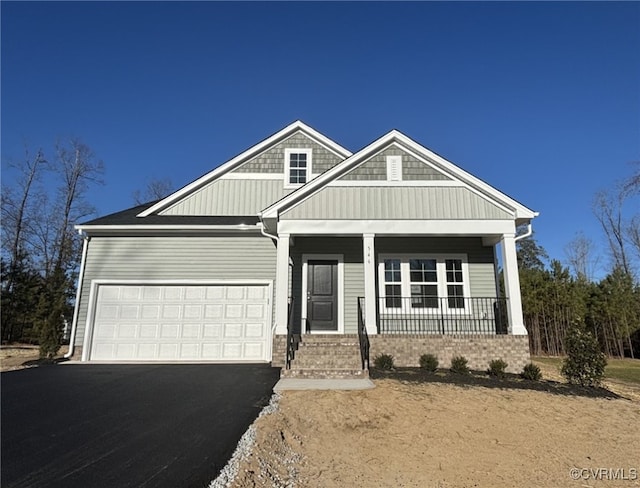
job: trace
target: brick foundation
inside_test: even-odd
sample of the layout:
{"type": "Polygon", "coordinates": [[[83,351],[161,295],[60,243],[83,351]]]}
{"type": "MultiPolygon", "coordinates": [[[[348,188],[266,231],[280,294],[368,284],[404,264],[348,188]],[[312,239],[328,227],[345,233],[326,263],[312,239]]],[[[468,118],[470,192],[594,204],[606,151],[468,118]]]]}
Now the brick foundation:
{"type": "Polygon", "coordinates": [[[286,360],[286,353],[287,335],[274,335],[273,339],[272,352],[272,358],[271,365],[274,367],[284,367],[286,360]]]}
{"type": "Polygon", "coordinates": [[[528,336],[522,335],[502,335],[488,336],[484,335],[470,336],[440,335],[371,335],[370,340],[370,359],[372,364],[375,357],[381,354],[389,354],[393,356],[395,365],[402,367],[419,367],[419,359],[422,354],[432,354],[437,357],[441,368],[448,368],[451,363],[451,359],[456,356],[464,356],[468,361],[470,369],[483,371],[487,369],[490,361],[496,359],[501,359],[508,363],[507,371],[513,373],[520,373],[525,365],[530,361],[528,336]]]}
{"type": "MultiPolygon", "coordinates": [[[[370,335],[370,359],[372,364],[374,358],[380,354],[391,354],[394,358],[395,365],[402,367],[419,367],[419,359],[422,354],[433,354],[438,358],[441,368],[449,368],[452,357],[461,356],[467,358],[470,369],[482,371],[486,370],[490,361],[496,359],[502,359],[508,363],[507,371],[513,373],[520,373],[525,365],[530,362],[530,358],[528,337],[523,335],[473,335],[465,335],[461,336],[451,335],[370,335]]],[[[286,355],[286,335],[275,335],[273,341],[272,366],[277,367],[284,367],[286,355]]]]}

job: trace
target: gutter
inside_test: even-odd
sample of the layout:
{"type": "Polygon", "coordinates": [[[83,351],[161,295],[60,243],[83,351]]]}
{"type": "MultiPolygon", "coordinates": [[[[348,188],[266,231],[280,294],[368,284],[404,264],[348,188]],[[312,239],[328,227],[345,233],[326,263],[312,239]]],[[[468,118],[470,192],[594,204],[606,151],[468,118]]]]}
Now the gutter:
{"type": "Polygon", "coordinates": [[[65,360],[71,358],[74,352],[75,340],[79,310],[81,291],[83,281],[85,272],[85,266],[88,249],[88,244],[91,238],[85,234],[80,229],[78,234],[83,235],[83,246],[80,269],[79,272],[74,311],[72,322],[72,328],[69,341],[69,350],[64,356],[65,360]]]}
{"type": "Polygon", "coordinates": [[[520,240],[528,237],[532,235],[532,225],[529,221],[529,223],[527,226],[527,231],[523,234],[514,238],[514,242],[516,242],[520,240]]]}
{"type": "MultiPolygon", "coordinates": [[[[262,221],[257,224],[259,228],[262,235],[266,237],[271,238],[277,246],[279,240],[277,235],[273,234],[269,234],[265,229],[264,223],[262,221]]],[[[259,217],[262,218],[261,214],[259,217]]]]}

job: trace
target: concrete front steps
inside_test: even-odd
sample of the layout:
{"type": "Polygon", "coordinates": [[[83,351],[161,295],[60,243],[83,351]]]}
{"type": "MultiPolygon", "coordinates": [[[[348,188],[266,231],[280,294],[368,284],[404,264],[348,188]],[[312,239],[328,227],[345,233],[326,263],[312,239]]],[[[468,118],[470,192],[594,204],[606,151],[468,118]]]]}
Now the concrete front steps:
{"type": "Polygon", "coordinates": [[[306,334],[301,337],[290,369],[282,368],[281,373],[281,378],[320,379],[368,379],[368,370],[362,370],[358,335],[327,335],[306,334]]]}

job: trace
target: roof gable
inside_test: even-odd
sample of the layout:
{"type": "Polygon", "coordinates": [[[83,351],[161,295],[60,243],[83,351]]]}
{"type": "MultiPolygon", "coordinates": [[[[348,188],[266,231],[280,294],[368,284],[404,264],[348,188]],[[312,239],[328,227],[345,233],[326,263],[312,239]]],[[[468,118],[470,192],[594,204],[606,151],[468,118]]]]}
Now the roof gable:
{"type": "Polygon", "coordinates": [[[215,180],[241,166],[248,161],[257,156],[291,136],[296,132],[300,132],[315,142],[325,147],[342,158],[348,158],[353,153],[302,122],[298,120],[259,143],[255,145],[223,164],[148,208],[139,214],[138,217],[146,217],[163,210],[215,180]]]}
{"type": "MultiPolygon", "coordinates": [[[[345,177],[360,166],[366,163],[387,148],[395,144],[422,159],[438,174],[444,175],[489,201],[493,204],[512,213],[515,219],[522,220],[528,220],[534,218],[538,214],[476,177],[467,172],[396,130],[392,130],[320,176],[262,211],[261,217],[267,219],[277,218],[280,213],[286,211],[310,197],[328,185],[340,183],[345,183],[345,177]]],[[[416,182],[402,182],[402,186],[412,186],[416,182]]]]}

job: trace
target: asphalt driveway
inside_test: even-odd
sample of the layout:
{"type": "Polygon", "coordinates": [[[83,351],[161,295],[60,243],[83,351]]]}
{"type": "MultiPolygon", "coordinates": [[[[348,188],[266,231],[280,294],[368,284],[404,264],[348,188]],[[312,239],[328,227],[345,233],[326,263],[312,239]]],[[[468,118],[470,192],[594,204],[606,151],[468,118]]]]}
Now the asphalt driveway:
{"type": "Polygon", "coordinates": [[[0,483],[2,487],[83,487],[204,487],[217,476],[232,454],[239,439],[269,400],[280,371],[267,365],[173,365],[64,365],[46,366],[1,374],[1,468],[0,483]]]}

